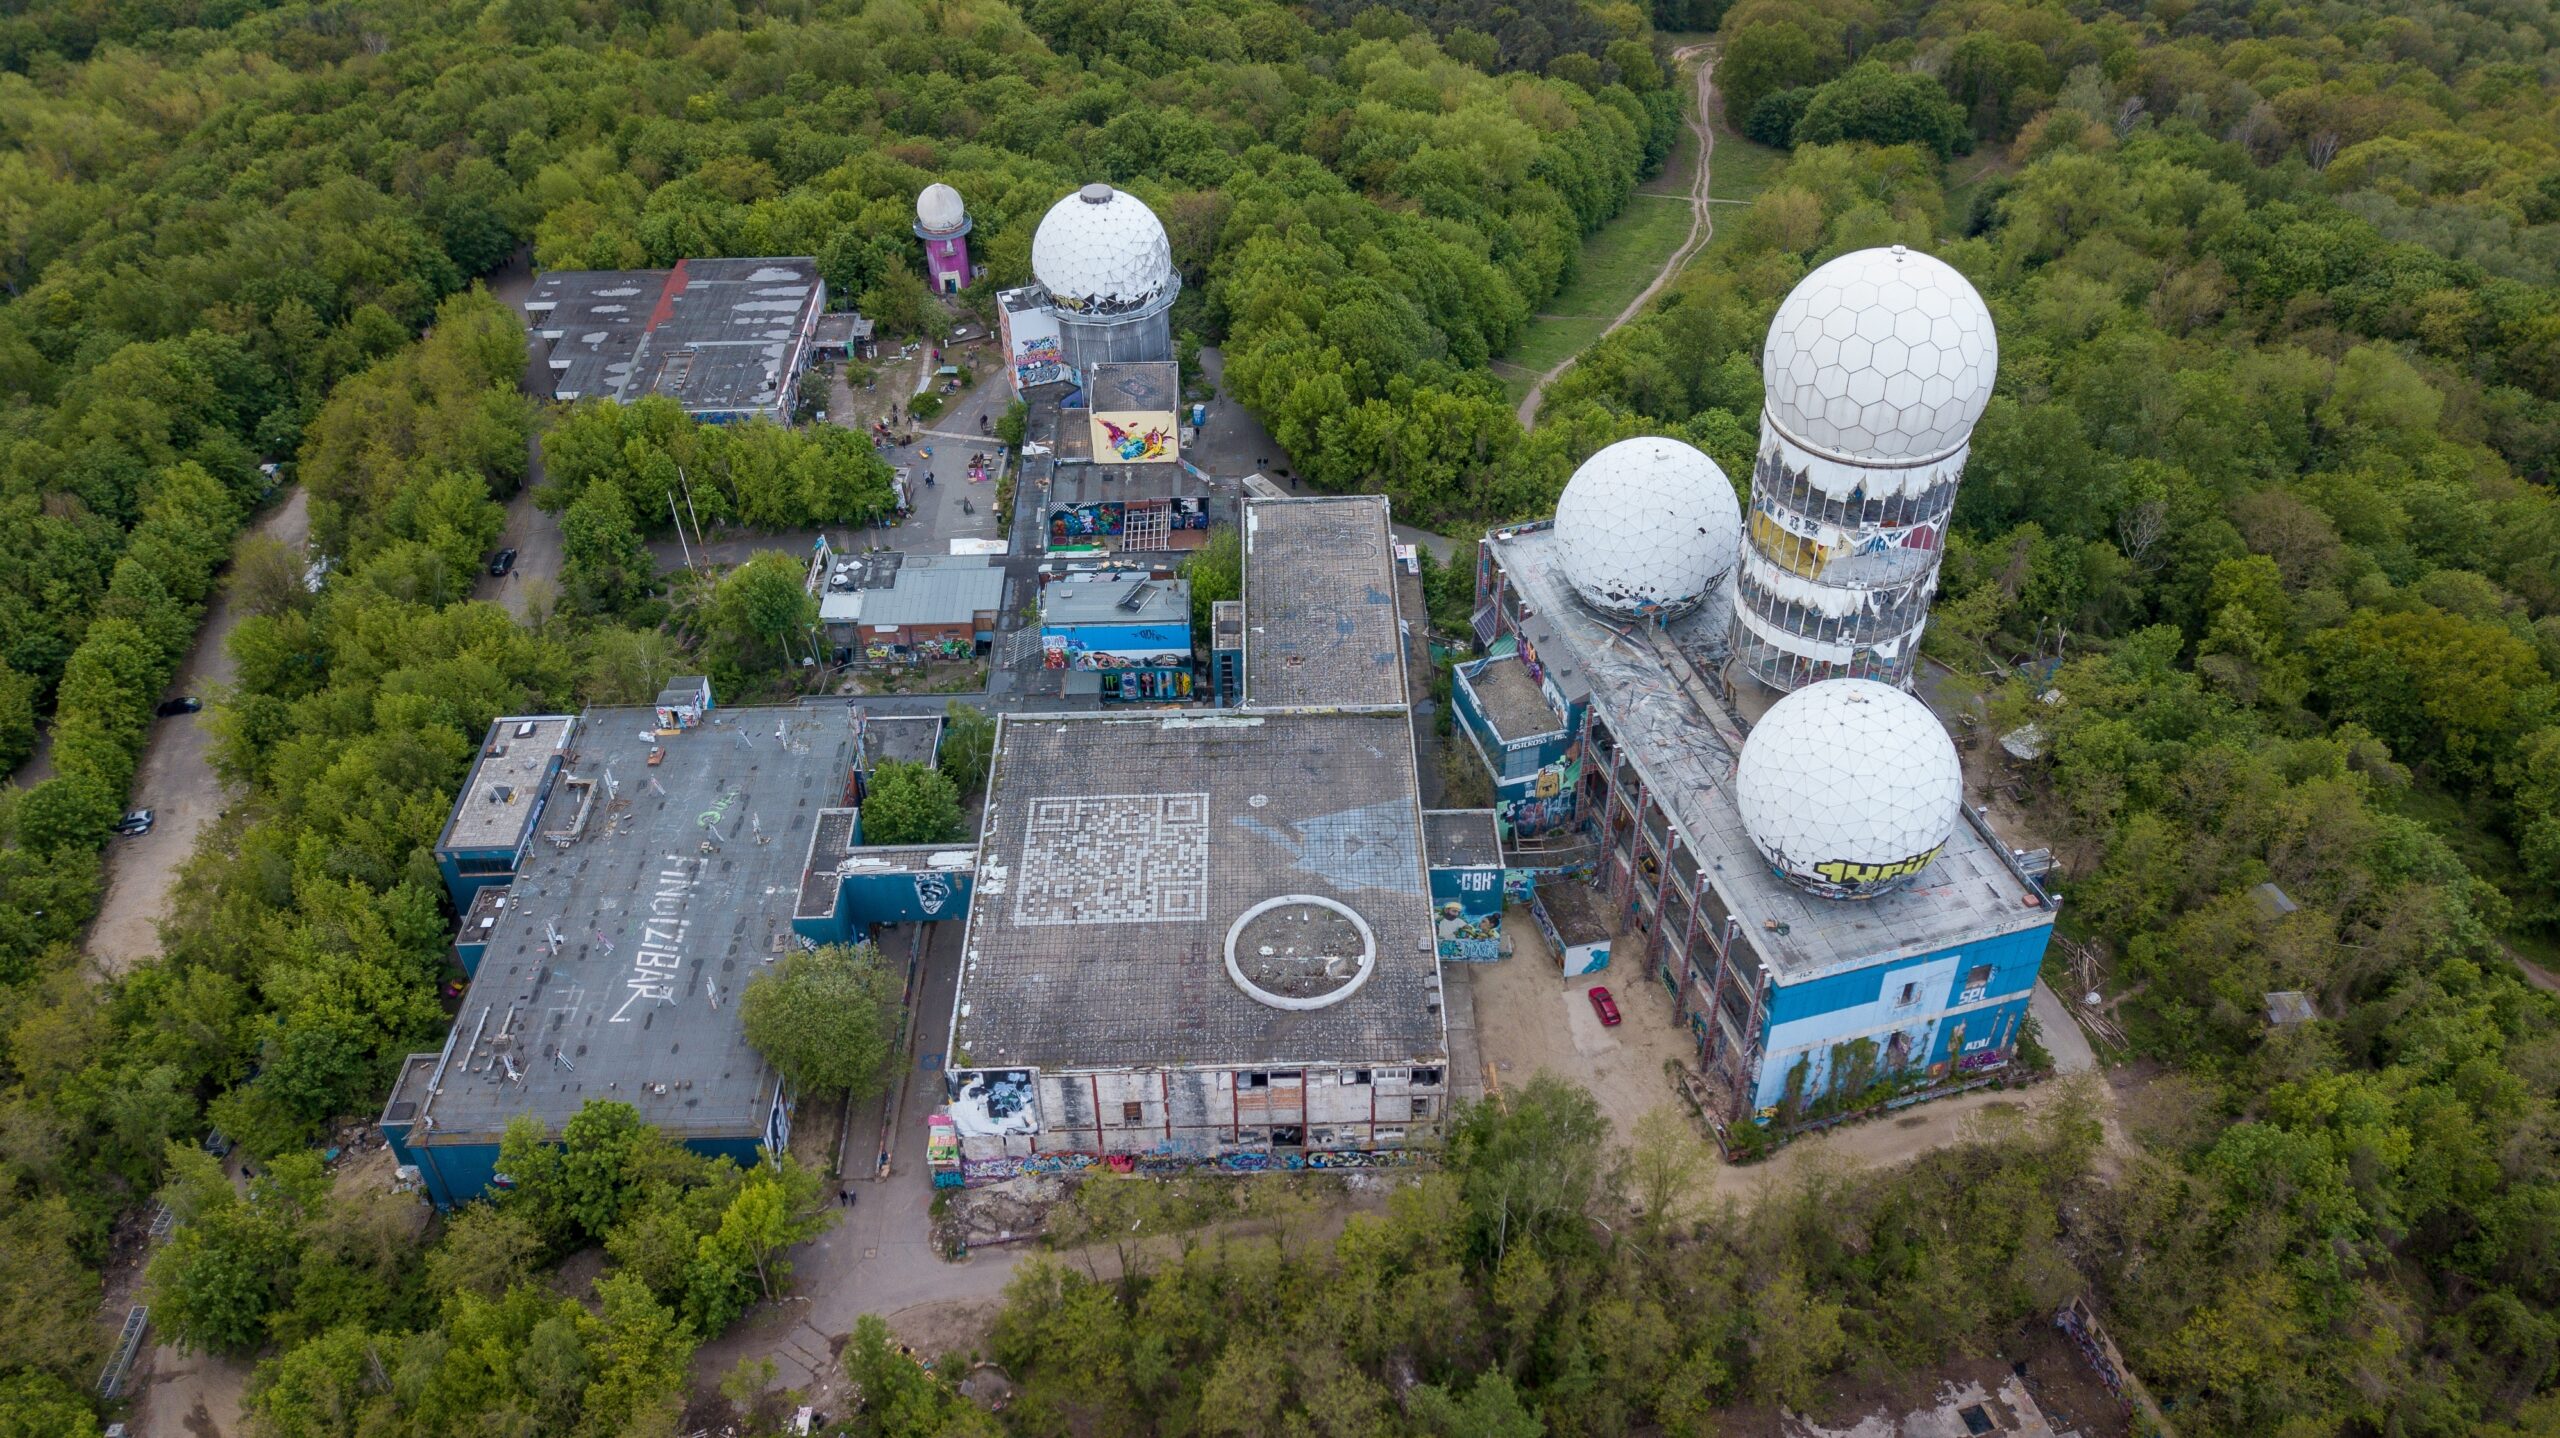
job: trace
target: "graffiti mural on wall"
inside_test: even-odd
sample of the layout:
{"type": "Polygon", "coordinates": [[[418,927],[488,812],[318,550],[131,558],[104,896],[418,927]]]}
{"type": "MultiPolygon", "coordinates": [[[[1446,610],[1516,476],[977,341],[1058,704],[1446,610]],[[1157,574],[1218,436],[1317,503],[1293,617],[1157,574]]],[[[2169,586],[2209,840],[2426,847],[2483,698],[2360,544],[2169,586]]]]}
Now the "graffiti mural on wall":
{"type": "Polygon", "coordinates": [[[1025,388],[1074,378],[1064,361],[1060,337],[1055,332],[1045,335],[1022,338],[1016,345],[1013,360],[1018,386],[1025,388]]]}
{"type": "Polygon", "coordinates": [[[948,875],[935,872],[919,872],[913,876],[914,890],[919,912],[928,919],[939,917],[940,913],[953,896],[953,885],[948,875]]]}
{"type": "Polygon", "coordinates": [[[1097,433],[1096,460],[1130,463],[1171,461],[1176,457],[1175,436],[1168,415],[1105,415],[1096,413],[1092,420],[1097,433]]]}
{"type": "Polygon", "coordinates": [[[1193,676],[1186,670],[1148,669],[1119,671],[1115,691],[1119,699],[1125,702],[1152,701],[1173,701],[1190,698],[1193,676]]]}
{"type": "Polygon", "coordinates": [[[951,638],[922,641],[911,646],[875,641],[866,643],[863,653],[867,661],[874,663],[921,663],[931,661],[954,661],[972,658],[976,652],[974,640],[951,638]]]}
{"type": "Polygon", "coordinates": [[[1444,959],[1469,962],[1495,961],[1503,957],[1502,915],[1498,912],[1471,918],[1455,900],[1440,905],[1435,922],[1438,954],[1444,959]]]}
{"type": "MultiPolygon", "coordinates": [[[[1188,651],[1169,648],[1150,650],[1104,649],[1090,648],[1074,633],[1044,635],[1042,640],[1044,668],[1077,670],[1170,669],[1187,667],[1190,659],[1188,651]]],[[[1157,636],[1160,643],[1171,644],[1176,635],[1157,636]]]]}
{"type": "Polygon", "coordinates": [[[1421,1151],[1408,1149],[1379,1150],[1289,1151],[1274,1152],[1247,1150],[1219,1154],[1212,1162],[1215,1167],[1229,1172],[1244,1173],[1278,1171],[1360,1169],[1414,1166],[1421,1161],[1421,1151]]]}
{"type": "Polygon", "coordinates": [[[1083,540],[1119,537],[1125,530],[1126,504],[1117,500],[1065,506],[1051,510],[1049,517],[1050,540],[1052,544],[1068,544],[1083,540]]]}
{"type": "Polygon", "coordinates": [[[1413,1149],[1379,1149],[1375,1150],[1293,1151],[1240,1150],[1210,1155],[1161,1150],[1133,1155],[1098,1155],[1082,1153],[1048,1153],[961,1160],[960,1173],[964,1185],[974,1187],[1028,1175],[1051,1176],[1086,1172],[1097,1168],[1149,1176],[1166,1176],[1202,1167],[1233,1173],[1360,1170],[1416,1167],[1427,1161],[1428,1151],[1413,1149]]]}
{"type": "Polygon", "coordinates": [[[1500,836],[1504,839],[1541,834],[1569,826],[1574,821],[1577,809],[1576,798],[1583,767],[1578,747],[1565,757],[1541,767],[1528,783],[1528,793],[1523,797],[1496,801],[1495,810],[1500,836]]]}

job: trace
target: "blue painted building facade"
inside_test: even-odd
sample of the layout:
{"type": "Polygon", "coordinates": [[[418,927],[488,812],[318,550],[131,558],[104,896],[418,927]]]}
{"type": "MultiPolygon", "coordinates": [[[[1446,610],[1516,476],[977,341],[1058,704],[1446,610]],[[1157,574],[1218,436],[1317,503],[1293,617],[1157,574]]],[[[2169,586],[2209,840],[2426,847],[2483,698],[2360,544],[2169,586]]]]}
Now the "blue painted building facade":
{"type": "Polygon", "coordinates": [[[464,910],[454,943],[454,957],[466,976],[475,976],[486,953],[493,933],[508,906],[513,886],[505,884],[488,884],[474,892],[470,906],[464,910]]]}
{"type": "Polygon", "coordinates": [[[1104,702],[1177,702],[1191,699],[1194,681],[1190,592],[1187,581],[1123,570],[1052,581],[1042,590],[1040,628],[1045,668],[1099,673],[1104,702]]]}
{"type": "Polygon", "coordinates": [[[968,849],[955,847],[914,854],[927,862],[908,865],[894,862],[901,850],[873,851],[884,856],[881,869],[837,874],[832,901],[823,913],[795,914],[792,926],[795,933],[815,944],[850,944],[864,941],[876,925],[965,919],[974,889],[973,855],[968,849]],[[935,853],[951,855],[951,861],[937,866],[929,861],[935,853]]]}
{"type": "Polygon", "coordinates": [[[1437,952],[1444,962],[1489,962],[1504,958],[1509,950],[1502,930],[1505,901],[1505,872],[1493,813],[1486,810],[1434,810],[1424,812],[1428,886],[1434,912],[1437,952]]]}
{"type": "Polygon", "coordinates": [[[1500,653],[1455,666],[1452,687],[1452,711],[1493,779],[1497,819],[1504,839],[1558,832],[1573,826],[1579,786],[1581,754],[1579,739],[1588,713],[1588,691],[1567,692],[1544,672],[1533,645],[1507,639],[1500,653]],[[1524,686],[1533,686],[1545,704],[1544,718],[1525,699],[1524,686]]]}
{"type": "Polygon", "coordinates": [[[1885,1074],[1916,1070],[1953,1078],[1998,1067],[2011,1055],[2025,1018],[2050,930],[2050,924],[1935,953],[1894,959],[1796,984],[1771,986],[1760,1039],[1762,1057],[1752,1098],[1754,1111],[1768,1116],[1793,1093],[1800,1101],[1826,1092],[1845,1075],[1836,1070],[1866,1061],[1885,1074]]]}

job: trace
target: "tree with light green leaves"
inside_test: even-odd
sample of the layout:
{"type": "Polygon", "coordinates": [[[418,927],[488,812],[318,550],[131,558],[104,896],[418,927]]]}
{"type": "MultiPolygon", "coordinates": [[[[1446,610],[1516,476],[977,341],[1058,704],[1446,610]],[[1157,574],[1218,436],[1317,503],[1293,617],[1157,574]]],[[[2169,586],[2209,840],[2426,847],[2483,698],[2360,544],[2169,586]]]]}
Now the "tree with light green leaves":
{"type": "Polygon", "coordinates": [[[861,1438],[987,1438],[1004,1431],[991,1415],[961,1395],[945,1375],[927,1368],[901,1346],[880,1316],[867,1314],[859,1317],[844,1349],[843,1363],[860,1401],[849,1419],[851,1433],[861,1438]]]}
{"type": "Polygon", "coordinates": [[[966,834],[959,789],[951,776],[936,767],[890,759],[877,764],[865,789],[860,813],[861,837],[866,844],[883,845],[939,844],[959,841],[966,834]]]}
{"type": "Polygon", "coordinates": [[[570,606],[581,613],[616,614],[649,591],[655,581],[655,563],[646,548],[624,489],[608,483],[589,484],[560,516],[563,551],[562,581],[570,606]]]}
{"type": "Polygon", "coordinates": [[[237,1193],[211,1157],[198,1148],[172,1142],[169,1157],[173,1178],[168,1200],[181,1222],[146,1267],[145,1285],[155,1327],[181,1349],[242,1356],[266,1344],[272,1323],[292,1301],[293,1279],[305,1245],[301,1227],[319,1175],[316,1155],[296,1155],[299,1162],[273,1166],[252,1183],[247,1197],[237,1193]]]}
{"type": "Polygon", "coordinates": [[[807,652],[817,615],[817,601],[806,591],[803,565],[792,556],[770,550],[755,556],[720,579],[710,604],[710,624],[729,654],[742,669],[791,663],[796,654],[807,652]]]}
{"type": "Polygon", "coordinates": [[[1236,527],[1222,525],[1211,530],[1206,543],[1184,560],[1181,573],[1190,586],[1194,643],[1204,642],[1212,632],[1213,605],[1218,602],[1242,598],[1243,560],[1241,533],[1236,527]]]}
{"type": "Polygon", "coordinates": [[[723,1331],[757,1301],[771,1301],[787,1294],[793,1269],[783,1253],[830,1227],[836,1216],[822,1198],[823,1175],[782,1157],[750,1169],[713,1230],[699,1238],[687,1279],[685,1314],[699,1332],[713,1336],[723,1331]]]}
{"type": "Polygon", "coordinates": [[[997,721],[983,709],[962,699],[948,703],[936,763],[962,797],[974,793],[985,779],[991,764],[997,721]]]}
{"type": "Polygon", "coordinates": [[[868,1097],[884,1088],[902,1018],[904,976],[885,962],[875,946],[865,943],[796,951],[751,977],[740,1000],[746,1039],[799,1092],[810,1095],[868,1097]]]}

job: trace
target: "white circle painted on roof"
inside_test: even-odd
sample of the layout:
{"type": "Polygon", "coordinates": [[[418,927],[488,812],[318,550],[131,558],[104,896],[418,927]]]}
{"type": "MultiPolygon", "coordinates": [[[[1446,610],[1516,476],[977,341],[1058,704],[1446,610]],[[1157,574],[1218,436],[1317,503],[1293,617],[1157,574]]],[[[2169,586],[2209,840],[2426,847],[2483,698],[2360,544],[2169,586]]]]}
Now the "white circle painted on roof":
{"type": "Polygon", "coordinates": [[[1177,287],[1168,235],[1159,220],[1140,199],[1106,185],[1094,184],[1057,202],[1042,220],[1033,237],[1032,268],[1039,281],[1063,309],[1136,305],[1177,287]]]}
{"type": "Polygon", "coordinates": [[[947,184],[937,182],[928,186],[919,194],[916,206],[917,223],[922,229],[939,234],[946,234],[959,228],[967,219],[965,206],[959,193],[947,184]]]}
{"type": "Polygon", "coordinates": [[[1741,537],[1740,506],[1731,483],[1710,456],[1679,440],[1651,435],[1621,441],[1596,452],[1578,468],[1559,498],[1554,525],[1567,580],[1584,600],[1605,613],[1621,617],[1676,614],[1694,606],[1737,560],[1741,537]]]}
{"type": "Polygon", "coordinates": [[[1899,887],[1928,867],[1949,840],[1964,796],[1961,769],[1951,738],[1925,704],[1891,685],[1865,679],[1837,679],[1809,685],[1778,700],[1751,731],[1738,761],[1734,796],[1752,841],[1777,870],[1803,888],[1833,898],[1871,898],[1899,887]]]}
{"type": "Polygon", "coordinates": [[[1226,970],[1235,984],[1258,1002],[1282,1010],[1313,1011],[1341,1002],[1362,987],[1374,971],[1377,953],[1374,931],[1357,912],[1331,899],[1307,894],[1287,894],[1265,900],[1247,909],[1232,923],[1224,944],[1226,970]],[[1345,938],[1347,943],[1318,942],[1311,947],[1301,946],[1292,931],[1303,929],[1324,939],[1345,938]],[[1266,983],[1247,977],[1239,946],[1253,952],[1256,971],[1266,983]],[[1333,954],[1339,966],[1326,966],[1314,950],[1357,949],[1357,954],[1333,954]],[[1277,936],[1283,943],[1263,942],[1277,936]],[[1291,952],[1274,954],[1285,946],[1291,952]]]}
{"type": "Polygon", "coordinates": [[[1944,261],[1898,246],[1846,253],[1816,269],[1789,294],[1772,321],[1762,359],[1768,417],[1794,440],[1837,458],[1901,463],[1937,458],[1963,443],[1988,402],[1997,370],[1997,345],[1992,318],[1974,286],[1944,261]]]}

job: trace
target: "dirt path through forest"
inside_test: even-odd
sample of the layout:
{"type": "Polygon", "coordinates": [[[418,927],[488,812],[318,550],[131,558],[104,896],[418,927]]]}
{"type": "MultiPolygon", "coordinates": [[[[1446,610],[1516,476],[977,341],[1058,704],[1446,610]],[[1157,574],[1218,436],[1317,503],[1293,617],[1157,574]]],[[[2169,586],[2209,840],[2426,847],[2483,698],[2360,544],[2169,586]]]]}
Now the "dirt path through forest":
{"type": "MultiPolygon", "coordinates": [[[[1712,120],[1713,76],[1717,55],[1714,46],[1701,44],[1682,48],[1674,53],[1675,64],[1697,58],[1696,87],[1697,110],[1691,126],[1699,147],[1696,171],[1688,194],[1693,212],[1690,233],[1664,264],[1657,276],[1593,340],[1594,345],[1639,314],[1712,238],[1714,229],[1710,188],[1715,135],[1712,120]]],[[[1532,428],[1545,388],[1579,360],[1579,352],[1564,359],[1532,382],[1517,412],[1523,430],[1532,428]]]]}
{"type": "MultiPolygon", "coordinates": [[[[118,976],[159,950],[159,929],[182,865],[194,851],[197,838],[230,801],[210,763],[209,711],[154,720],[129,799],[129,807],[155,810],[155,826],[144,836],[112,838],[105,858],[106,887],[86,948],[102,976],[118,976]]],[[[225,643],[240,617],[232,603],[226,578],[211,601],[194,647],[172,684],[172,693],[211,699],[210,691],[231,681],[234,668],[225,643]]],[[[298,487],[256,527],[299,554],[309,532],[307,493],[298,487]]]]}

